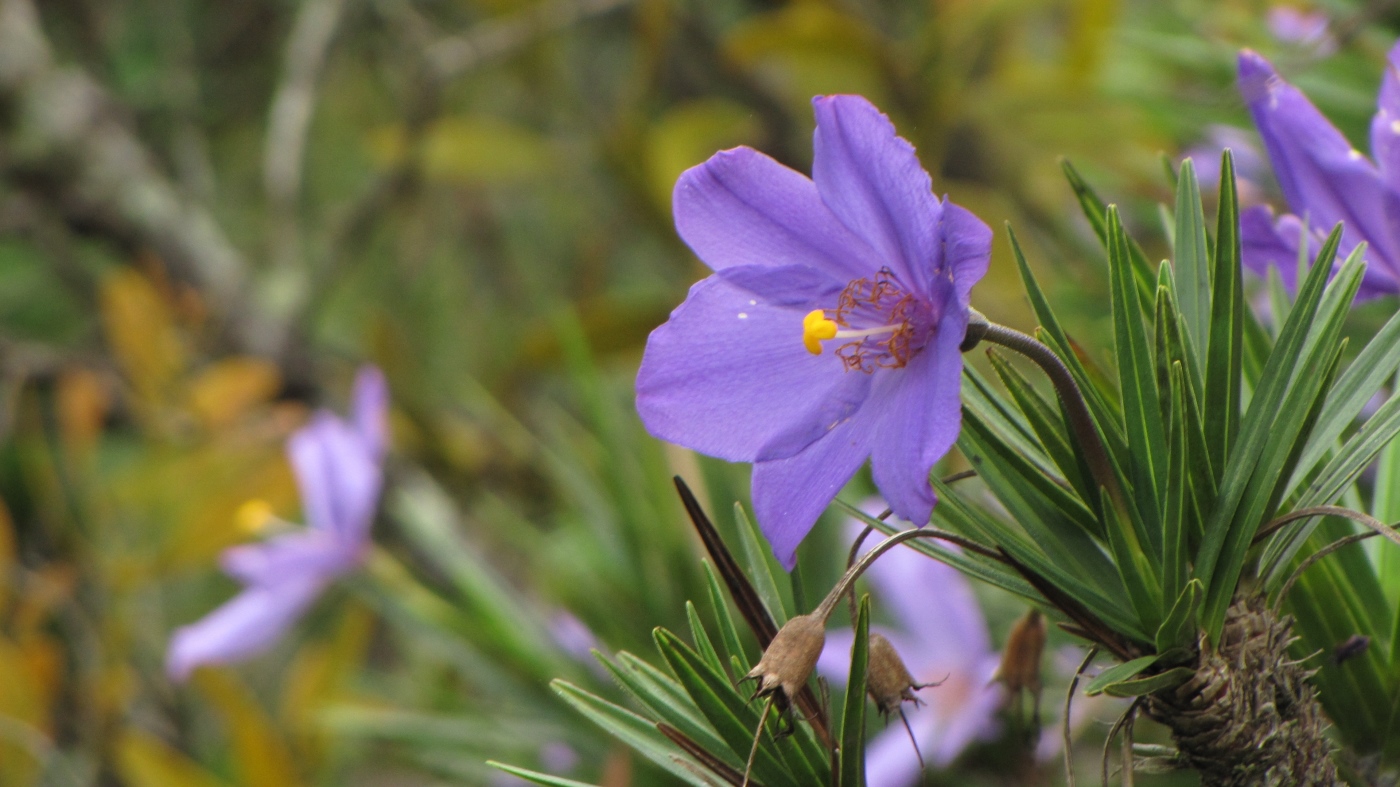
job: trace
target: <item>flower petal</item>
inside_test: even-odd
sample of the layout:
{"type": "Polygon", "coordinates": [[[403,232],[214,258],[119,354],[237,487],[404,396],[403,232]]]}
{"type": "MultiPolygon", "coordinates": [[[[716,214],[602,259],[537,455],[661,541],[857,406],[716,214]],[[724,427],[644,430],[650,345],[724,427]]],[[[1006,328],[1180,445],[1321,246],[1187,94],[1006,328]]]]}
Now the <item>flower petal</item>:
{"type": "Polygon", "coordinates": [[[803,314],[834,300],[842,285],[798,266],[762,270],[750,266],[707,278],[693,286],[687,298],[649,338],[637,380],[637,409],[649,431],[659,438],[732,461],[761,461],[791,456],[820,438],[859,409],[870,385],[870,375],[846,372],[841,360],[832,351],[813,356],[802,345],[803,314]],[[785,277],[793,285],[784,296],[790,305],[772,305],[751,288],[775,287],[785,277]],[[757,271],[740,288],[725,278],[757,271]]]}
{"type": "Polygon", "coordinates": [[[359,431],[328,412],[317,412],[308,425],[297,431],[288,442],[288,454],[296,476],[308,525],[358,542],[367,538],[382,482],[382,474],[379,463],[359,431]]]}
{"type": "Polygon", "coordinates": [[[383,455],[387,445],[388,386],[383,373],[375,366],[365,365],[357,372],[352,399],[351,417],[356,429],[367,447],[369,454],[377,460],[383,455]]]}
{"type": "Polygon", "coordinates": [[[771,545],[776,558],[785,569],[791,570],[796,562],[795,549],[811,529],[820,515],[869,456],[871,428],[875,416],[870,408],[863,408],[822,438],[791,458],[755,463],[752,476],[752,499],[759,527],[771,545]]]}
{"type": "Polygon", "coordinates": [[[940,230],[943,241],[943,256],[945,269],[950,272],[960,306],[965,310],[970,301],[970,290],[986,274],[990,262],[992,238],[991,229],[981,220],[969,211],[944,198],[940,230]]]}
{"type": "Polygon", "coordinates": [[[278,584],[290,576],[316,576],[328,578],[347,572],[357,565],[362,555],[362,545],[321,530],[308,530],[284,534],[263,542],[236,546],[225,550],[220,557],[221,566],[228,575],[246,584],[269,586],[278,584]]]}
{"type": "Polygon", "coordinates": [[[681,174],[673,193],[673,212],[678,233],[702,261],[716,271],[735,266],[805,265],[825,272],[843,283],[870,275],[881,267],[874,250],[833,216],[809,178],[752,149],[743,147],[717,153],[704,163],[681,174]]]}
{"type": "Polygon", "coordinates": [[[1275,223],[1273,210],[1267,206],[1251,207],[1240,214],[1240,224],[1242,260],[1245,267],[1263,277],[1271,266],[1277,268],[1282,282],[1291,290],[1296,289],[1298,246],[1304,228],[1300,220],[1291,214],[1284,214],[1275,223]]]}
{"type": "Polygon", "coordinates": [[[1373,118],[1370,131],[1372,151],[1384,181],[1393,188],[1400,188],[1400,43],[1397,43],[1389,52],[1377,100],[1378,108],[1373,118]]]}
{"type": "Polygon", "coordinates": [[[184,681],[198,665],[223,664],[240,661],[261,653],[273,644],[303,613],[320,592],[325,583],[318,576],[293,578],[275,585],[249,587],[233,599],[195,623],[175,630],[167,652],[166,671],[173,681],[184,681]]]}
{"type": "Polygon", "coordinates": [[[929,478],[933,466],[943,457],[956,441],[961,425],[960,387],[963,361],[959,348],[966,331],[967,312],[948,307],[942,316],[936,333],[924,351],[914,356],[906,367],[884,376],[890,385],[872,392],[867,409],[879,409],[881,416],[872,455],[872,472],[877,487],[898,516],[920,526],[929,521],[935,497],[929,478]]]}
{"type": "Polygon", "coordinates": [[[942,216],[942,203],[933,195],[931,179],[920,163],[911,144],[897,136],[890,120],[868,101],[860,96],[839,95],[814,98],[813,102],[817,123],[814,139],[813,179],[822,199],[843,223],[878,252],[884,264],[914,291],[927,292],[932,279],[944,271],[937,227],[942,216]]]}
{"type": "Polygon", "coordinates": [[[1396,195],[1385,185],[1378,170],[1295,88],[1280,78],[1266,59],[1247,49],[1239,56],[1239,85],[1270,156],[1277,179],[1293,213],[1308,216],[1310,225],[1329,228],[1342,221],[1356,238],[1369,241],[1371,254],[1393,269],[1400,257],[1392,227],[1393,217],[1400,216],[1396,195]]]}

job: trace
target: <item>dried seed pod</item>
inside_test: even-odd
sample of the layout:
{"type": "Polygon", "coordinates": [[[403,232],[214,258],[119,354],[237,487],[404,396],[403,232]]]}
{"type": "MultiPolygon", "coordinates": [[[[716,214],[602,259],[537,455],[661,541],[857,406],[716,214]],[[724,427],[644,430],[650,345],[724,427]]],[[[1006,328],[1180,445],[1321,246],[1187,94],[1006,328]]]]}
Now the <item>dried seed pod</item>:
{"type": "Polygon", "coordinates": [[[1038,610],[1031,609],[1015,624],[1008,639],[997,674],[996,679],[1003,683],[1014,697],[1023,689],[1030,693],[1037,706],[1042,686],[1041,682],[1040,667],[1046,639],[1046,628],[1044,620],[1038,610]]]}
{"type": "Polygon", "coordinates": [[[1330,661],[1334,665],[1339,665],[1366,652],[1371,644],[1371,637],[1359,634],[1355,634],[1337,645],[1333,650],[1330,661]]]}
{"type": "Polygon", "coordinates": [[[899,713],[903,702],[913,702],[916,706],[922,703],[913,692],[926,687],[936,686],[940,683],[920,683],[916,682],[891,643],[883,636],[877,633],[870,633],[868,646],[869,658],[867,684],[868,693],[883,716],[899,713]]]}
{"type": "Polygon", "coordinates": [[[758,681],[754,697],[765,697],[777,694],[779,707],[784,709],[806,684],[813,671],[825,642],[825,617],[814,614],[794,616],[778,632],[755,667],[743,679],[758,681]]]}

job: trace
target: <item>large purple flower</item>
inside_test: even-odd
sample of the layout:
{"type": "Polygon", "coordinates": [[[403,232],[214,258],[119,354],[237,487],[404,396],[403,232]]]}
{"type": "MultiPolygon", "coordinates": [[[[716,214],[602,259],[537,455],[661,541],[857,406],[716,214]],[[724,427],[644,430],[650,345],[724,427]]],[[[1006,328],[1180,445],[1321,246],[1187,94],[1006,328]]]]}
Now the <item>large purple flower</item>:
{"type": "MultiPolygon", "coordinates": [[[[876,561],[865,575],[872,585],[876,603],[890,610],[902,628],[898,631],[875,625],[870,629],[885,636],[902,657],[916,682],[941,684],[918,691],[920,705],[905,704],[904,712],[923,758],[934,768],[948,767],[970,744],[994,738],[999,730],[997,714],[1005,699],[1005,688],[994,679],[1001,658],[992,645],[985,618],[968,582],[957,570],[905,547],[897,547],[876,561]]],[[[894,722],[868,744],[866,756],[866,782],[871,785],[902,787],[921,783],[920,761],[902,725],[894,722]]],[[[827,644],[818,663],[819,672],[835,682],[844,683],[849,673],[852,631],[845,629],[828,633],[827,644]]],[[[853,539],[864,525],[852,522],[847,529],[853,539]]],[[[866,549],[878,541],[869,538],[866,549]]]]}
{"type": "Polygon", "coordinates": [[[677,232],[715,274],[696,284],[666,323],[651,333],[637,381],[637,407],[652,434],[712,456],[754,463],[752,490],[758,521],[781,563],[792,568],[796,547],[843,485],[870,456],[876,484],[901,518],[927,523],[935,500],[929,471],[955,441],[960,428],[961,343],[965,335],[970,288],[986,273],[990,255],[991,230],[969,211],[933,195],[930,178],[888,119],[861,96],[830,96],[813,99],[817,122],[812,180],[747,147],[724,151],[680,176],[673,195],[677,232]]]}
{"type": "Polygon", "coordinates": [[[184,681],[197,665],[237,662],[258,654],[273,644],[303,613],[331,580],[356,568],[363,558],[382,483],[382,463],[386,440],[387,387],[380,371],[368,366],[357,375],[350,422],[321,410],[288,441],[288,453],[298,484],[309,528],[277,535],[261,543],[231,547],[220,556],[224,572],[246,585],[241,594],[197,622],[175,631],[167,653],[167,672],[173,680],[184,681]]]}
{"type": "Polygon", "coordinates": [[[1309,260],[1314,257],[1326,233],[1340,221],[1344,226],[1341,255],[1349,254],[1359,242],[1366,242],[1368,264],[1359,297],[1373,297],[1400,292],[1400,69],[1400,45],[1391,50],[1370,132],[1374,162],[1358,151],[1297,89],[1283,80],[1266,59],[1247,49],[1239,55],[1239,86],[1262,138],[1291,213],[1275,219],[1270,209],[1261,205],[1241,213],[1241,234],[1245,265],[1262,274],[1273,264],[1286,284],[1294,286],[1300,245],[1306,243],[1309,260]]]}

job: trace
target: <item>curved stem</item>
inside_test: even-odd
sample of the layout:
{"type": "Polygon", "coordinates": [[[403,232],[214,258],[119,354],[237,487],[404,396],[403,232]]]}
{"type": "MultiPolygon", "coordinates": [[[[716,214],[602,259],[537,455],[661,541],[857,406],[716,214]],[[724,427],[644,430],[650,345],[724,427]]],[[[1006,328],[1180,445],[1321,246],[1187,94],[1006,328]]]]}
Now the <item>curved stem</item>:
{"type": "MultiPolygon", "coordinates": [[[[974,344],[977,340],[988,341],[1015,351],[1037,364],[1051,381],[1063,407],[1070,426],[1082,448],[1086,462],[1096,484],[1107,491],[1118,511],[1126,512],[1126,498],[1115,474],[1105,446],[1100,438],[1082,393],[1069,370],[1050,348],[1029,335],[989,321],[976,310],[969,309],[968,341],[974,344]]],[[[964,348],[970,349],[965,341],[964,348]]]]}
{"type": "Polygon", "coordinates": [[[824,622],[828,619],[835,606],[864,571],[870,567],[876,559],[895,546],[914,538],[935,538],[951,542],[989,558],[1007,563],[1005,557],[981,545],[950,533],[927,528],[902,531],[890,536],[870,550],[854,565],[850,567],[811,615],[824,622]]]}
{"type": "Polygon", "coordinates": [[[1313,517],[1328,516],[1335,516],[1349,519],[1400,545],[1400,533],[1396,533],[1395,526],[1389,526],[1364,513],[1337,506],[1318,506],[1298,510],[1273,520],[1260,529],[1252,541],[1252,546],[1292,522],[1313,517]]]}

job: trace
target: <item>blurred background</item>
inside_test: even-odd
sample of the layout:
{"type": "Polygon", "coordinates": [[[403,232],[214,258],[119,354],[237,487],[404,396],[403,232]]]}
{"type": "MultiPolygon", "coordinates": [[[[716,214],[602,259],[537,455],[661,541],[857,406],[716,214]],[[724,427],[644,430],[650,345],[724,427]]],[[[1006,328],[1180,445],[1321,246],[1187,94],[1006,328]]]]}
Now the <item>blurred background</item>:
{"type": "MultiPolygon", "coordinates": [[[[555,676],[625,705],[628,700],[588,652],[627,650],[656,663],[651,628],[685,629],[688,598],[711,614],[698,547],[669,481],[684,474],[726,533],[735,534],[732,505],[747,498],[747,468],[705,460],[647,437],[632,409],[631,383],[647,335],[706,271],[672,232],[669,193],[678,174],[719,149],[747,143],[804,172],[810,167],[813,94],[852,92],[870,97],[916,147],[936,186],[999,230],[991,269],[973,303],[998,322],[1032,328],[1003,232],[1009,220],[1063,317],[1094,353],[1107,334],[1107,283],[1100,250],[1060,171],[1063,156],[1125,214],[1151,255],[1167,253],[1156,203],[1171,199],[1166,167],[1192,151],[1207,174],[1225,144],[1237,149],[1247,200],[1279,202],[1232,79],[1238,48],[1261,50],[1362,148],[1386,53],[1400,28],[1400,3],[1339,0],[1292,6],[1254,0],[85,0],[0,0],[0,785],[514,785],[488,758],[612,787],[681,783],[600,732],[548,688],[555,676]],[[378,364],[390,379],[392,448],[372,553],[361,571],[334,586],[269,654],[174,685],[163,671],[168,636],[233,596],[239,586],[217,570],[220,550],[252,539],[235,514],[246,501],[265,500],[281,518],[304,521],[282,444],[316,406],[344,411],[355,367],[378,364]]],[[[1059,760],[1012,772],[993,739],[924,777],[927,785],[1064,783],[1059,760]]],[[[848,541],[839,516],[830,516],[804,545],[798,595],[818,599],[839,573],[848,541]]],[[[1053,633],[1045,661],[1044,736],[1056,739],[1065,686],[1078,661],[1069,638],[1053,633]]],[[[1080,779],[1097,778],[1104,735],[1122,707],[1099,704],[1074,729],[1080,779]]],[[[1002,644],[1023,605],[978,587],[993,643],[1002,644]]],[[[1191,784],[1191,777],[1143,777],[1141,784],[1191,784]]],[[[1139,740],[1162,739],[1143,722],[1139,740]]]]}

